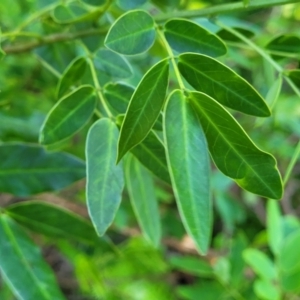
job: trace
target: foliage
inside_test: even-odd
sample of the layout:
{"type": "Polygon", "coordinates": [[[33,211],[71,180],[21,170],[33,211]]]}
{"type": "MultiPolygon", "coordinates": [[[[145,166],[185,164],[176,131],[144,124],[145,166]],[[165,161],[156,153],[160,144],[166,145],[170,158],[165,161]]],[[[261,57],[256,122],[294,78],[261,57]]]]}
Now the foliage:
{"type": "Polygon", "coordinates": [[[297,250],[300,240],[300,228],[296,210],[298,189],[294,187],[299,179],[297,164],[300,148],[299,138],[300,56],[300,39],[296,22],[300,17],[300,5],[295,1],[283,0],[217,1],[93,0],[43,1],[20,1],[14,6],[5,0],[0,2],[0,88],[0,202],[0,241],[1,299],[65,299],[78,296],[87,299],[198,299],[274,299],[296,299],[300,289],[300,263],[297,250]],[[60,279],[56,281],[57,270],[51,270],[42,254],[53,245],[72,269],[72,276],[76,281],[71,291],[66,291],[60,279]],[[65,201],[69,192],[73,201],[65,201]],[[138,238],[136,226],[142,231],[138,238]]]}

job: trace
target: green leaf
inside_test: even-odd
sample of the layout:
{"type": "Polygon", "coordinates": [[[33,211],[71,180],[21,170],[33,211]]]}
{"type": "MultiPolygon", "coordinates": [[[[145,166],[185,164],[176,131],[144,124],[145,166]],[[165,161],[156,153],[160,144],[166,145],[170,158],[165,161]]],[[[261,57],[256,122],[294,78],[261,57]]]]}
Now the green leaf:
{"type": "Polygon", "coordinates": [[[127,162],[125,166],[125,172],[126,184],[130,199],[135,215],[140,226],[146,238],[156,247],[159,245],[160,240],[161,236],[161,232],[158,206],[156,197],[155,192],[155,188],[152,176],[134,157],[130,156],[127,158],[127,162]]]}
{"type": "Polygon", "coordinates": [[[62,97],[65,93],[69,91],[69,89],[77,83],[83,76],[85,72],[87,66],[87,62],[85,57],[78,57],[73,60],[68,66],[62,75],[59,81],[57,88],[57,97],[58,99],[62,97]]]}
{"type": "Polygon", "coordinates": [[[108,84],[104,86],[104,95],[108,102],[111,107],[119,114],[125,114],[126,111],[130,100],[134,92],[134,88],[133,87],[126,84],[120,83],[108,83],[108,84]]]}
{"type": "Polygon", "coordinates": [[[296,70],[290,70],[286,72],[285,72],[287,76],[291,79],[296,86],[300,89],[300,70],[298,69],[294,69],[296,70]]]}
{"type": "Polygon", "coordinates": [[[201,123],[207,138],[210,152],[215,163],[220,170],[226,175],[232,178],[243,188],[253,193],[266,197],[279,200],[282,196],[282,184],[280,175],[274,157],[269,154],[258,149],[235,119],[218,103],[210,97],[202,93],[196,92],[192,92],[189,97],[196,110],[201,123]]]}
{"type": "Polygon", "coordinates": [[[119,207],[121,200],[122,192],[124,185],[123,170],[121,164],[117,166],[115,164],[117,153],[117,141],[119,132],[117,126],[109,119],[104,118],[104,119],[99,120],[90,128],[87,139],[86,148],[87,170],[87,184],[86,188],[87,202],[89,213],[97,233],[102,236],[111,224],[119,207]]]}
{"type": "Polygon", "coordinates": [[[211,33],[196,23],[183,19],[172,19],[165,24],[165,30],[164,34],[168,42],[173,49],[180,53],[188,52],[192,52],[205,54],[209,56],[215,57],[224,55],[227,51],[225,44],[215,35],[211,33]]]}
{"type": "Polygon", "coordinates": [[[118,54],[114,52],[107,49],[101,49],[96,52],[93,60],[94,62],[95,67],[102,72],[107,74],[109,76],[116,78],[127,78],[131,76],[132,76],[132,70],[128,62],[125,58],[118,54]]]}
{"type": "Polygon", "coordinates": [[[207,56],[196,54],[181,54],[179,58],[178,66],[181,73],[184,77],[196,90],[209,95],[222,104],[228,107],[250,115],[262,117],[270,116],[270,111],[263,99],[251,85],[236,73],[232,70],[216,60],[207,56]]]}
{"type": "Polygon", "coordinates": [[[137,10],[133,11],[130,11],[124,14],[119,18],[115,22],[111,27],[109,31],[105,40],[105,45],[110,49],[116,52],[127,55],[133,55],[145,52],[153,45],[155,38],[155,30],[153,18],[146,12],[141,10],[137,10]]]}
{"type": "Polygon", "coordinates": [[[95,6],[101,6],[105,4],[106,2],[106,0],[80,0],[90,5],[95,6]]]}
{"type": "Polygon", "coordinates": [[[30,240],[25,232],[12,220],[7,216],[3,214],[0,217],[0,268],[4,279],[9,285],[15,295],[18,299],[31,300],[35,299],[46,300],[50,300],[54,299],[61,300],[65,299],[57,285],[55,277],[51,269],[46,263],[43,258],[38,247],[30,240]]]}
{"type": "Polygon", "coordinates": [[[163,122],[164,137],[167,154],[167,160],[173,188],[179,211],[185,228],[194,241],[199,251],[204,254],[207,252],[211,236],[212,216],[212,206],[210,196],[210,181],[209,183],[210,164],[206,140],[201,126],[195,113],[182,92],[176,89],[169,97],[166,104],[163,122]]]}
{"type": "Polygon", "coordinates": [[[258,275],[263,279],[270,281],[274,280],[277,276],[274,264],[273,263],[266,255],[266,254],[256,249],[247,249],[243,252],[243,256],[245,260],[251,267],[257,275],[258,275]]]}
{"type": "MultiPolygon", "coordinates": [[[[230,32],[224,29],[222,29],[217,32],[217,36],[224,40],[232,42],[240,42],[240,39],[230,32]]],[[[237,31],[243,35],[244,36],[248,38],[252,38],[254,36],[254,32],[250,30],[245,28],[237,27],[234,26],[233,29],[237,31]]]]}
{"type": "Polygon", "coordinates": [[[134,155],[143,165],[155,175],[159,178],[166,182],[170,184],[170,178],[167,165],[166,157],[165,148],[161,141],[158,138],[156,134],[152,131],[150,131],[146,138],[139,144],[131,150],[134,155]]]}
{"type": "Polygon", "coordinates": [[[284,240],[283,246],[280,250],[279,257],[278,256],[279,261],[279,265],[281,269],[285,272],[289,272],[290,273],[296,270],[300,271],[300,266],[299,253],[298,248],[300,244],[300,230],[298,230],[292,234],[289,235],[287,239],[284,240]]]}
{"type": "Polygon", "coordinates": [[[8,206],[6,212],[19,223],[31,230],[35,232],[40,233],[53,238],[67,238],[89,244],[95,242],[100,239],[96,236],[92,225],[88,221],[77,215],[69,211],[54,205],[37,201],[27,201],[8,206]]]}
{"type": "Polygon", "coordinates": [[[147,135],[153,126],[158,117],[164,102],[168,85],[169,65],[168,60],[162,60],[151,68],[144,76],[141,80],[132,97],[129,104],[121,129],[118,146],[118,161],[132,148],[141,142],[147,135]]]}
{"type": "Polygon", "coordinates": [[[296,54],[300,52],[300,39],[298,36],[285,34],[286,35],[281,35],[271,40],[265,47],[266,49],[285,53],[296,53],[296,54]]]}
{"type": "Polygon", "coordinates": [[[117,2],[119,7],[126,11],[127,10],[131,10],[143,5],[144,4],[148,1],[146,0],[129,0],[131,1],[125,0],[118,0],[117,2]]]}
{"type": "Polygon", "coordinates": [[[47,153],[42,147],[30,144],[14,143],[0,145],[0,191],[20,196],[26,196],[47,191],[54,191],[59,190],[85,177],[85,167],[84,162],[69,154],[61,152],[53,153],[47,153]]]}
{"type": "Polygon", "coordinates": [[[47,116],[41,129],[40,136],[40,143],[44,145],[51,145],[67,138],[73,135],[77,132],[89,121],[92,116],[96,106],[96,99],[93,86],[82,86],[64,97],[60,101],[56,103],[47,116]]]}
{"type": "MultiPolygon", "coordinates": [[[[295,271],[297,272],[289,273],[281,273],[280,284],[280,285],[284,291],[289,292],[294,292],[292,293],[300,292],[300,270],[295,271]]],[[[297,252],[298,248],[294,250],[297,252]]]]}
{"type": "Polygon", "coordinates": [[[270,300],[280,300],[280,294],[279,289],[273,282],[265,280],[256,280],[254,283],[254,290],[259,299],[270,300]]]}

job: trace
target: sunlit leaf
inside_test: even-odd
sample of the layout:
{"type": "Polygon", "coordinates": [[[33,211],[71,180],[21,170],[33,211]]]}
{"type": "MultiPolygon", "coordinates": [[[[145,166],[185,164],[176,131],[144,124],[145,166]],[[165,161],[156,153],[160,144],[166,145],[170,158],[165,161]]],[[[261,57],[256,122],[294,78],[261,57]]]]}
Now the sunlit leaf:
{"type": "Polygon", "coordinates": [[[212,218],[212,208],[210,196],[210,181],[209,183],[210,164],[205,136],[198,119],[194,111],[181,91],[175,90],[169,97],[166,104],[163,122],[164,132],[164,138],[167,151],[167,160],[173,188],[179,211],[185,228],[193,239],[198,249],[202,253],[206,253],[209,245],[211,232],[212,218]]]}
{"type": "Polygon", "coordinates": [[[51,269],[46,263],[41,255],[40,250],[29,238],[22,228],[6,215],[2,214],[0,217],[0,267],[4,280],[8,283],[16,297],[19,299],[30,300],[34,299],[47,300],[55,299],[60,300],[66,299],[65,298],[59,289],[54,275],[51,269]]]}
{"type": "Polygon", "coordinates": [[[225,44],[216,36],[197,24],[191,21],[183,19],[172,19],[165,24],[165,29],[164,33],[168,42],[173,49],[180,53],[187,52],[192,52],[205,54],[213,57],[220,56],[225,54],[227,50],[225,44]]]}
{"type": "Polygon", "coordinates": [[[132,97],[129,104],[121,129],[118,147],[118,161],[124,156],[126,152],[141,142],[147,135],[151,129],[158,117],[164,102],[168,84],[169,65],[168,60],[163,60],[152,67],[144,76],[141,80],[132,97]]]}
{"type": "Polygon", "coordinates": [[[55,105],[51,110],[46,118],[44,123],[42,126],[40,134],[40,143],[46,145],[53,144],[71,136],[81,129],[90,119],[96,107],[96,99],[93,86],[82,86],[64,97],[58,102],[55,105]]]}
{"type": "Polygon", "coordinates": [[[256,280],[254,283],[254,290],[259,299],[272,300],[280,300],[280,294],[279,287],[276,286],[272,281],[264,280],[256,280]]]}
{"type": "Polygon", "coordinates": [[[87,139],[86,148],[87,170],[87,179],[86,190],[87,202],[89,213],[97,233],[102,236],[111,224],[119,207],[121,201],[122,191],[124,186],[124,182],[122,164],[117,165],[115,164],[117,156],[117,141],[119,133],[116,125],[109,119],[104,118],[99,120],[90,128],[87,139]]]}
{"type": "Polygon", "coordinates": [[[202,93],[196,92],[191,92],[189,98],[196,110],[201,123],[207,138],[210,152],[215,163],[220,170],[226,175],[232,178],[243,188],[253,193],[274,199],[280,199],[282,195],[282,185],[280,175],[276,166],[276,162],[273,156],[257,148],[242,128],[226,110],[212,98],[202,93]]]}
{"type": "Polygon", "coordinates": [[[248,114],[262,117],[266,117],[270,115],[269,109],[263,99],[253,87],[246,81],[232,70],[216,60],[207,56],[198,54],[180,54],[178,64],[180,71],[184,77],[196,90],[209,95],[222,104],[228,107],[242,112],[248,114]]]}
{"type": "Polygon", "coordinates": [[[46,191],[52,191],[59,190],[85,177],[85,166],[84,162],[69,154],[61,152],[53,153],[46,152],[42,147],[30,144],[19,143],[0,144],[0,191],[14,194],[20,196],[27,196],[46,191]]]}
{"type": "Polygon", "coordinates": [[[140,10],[136,10],[134,11],[130,11],[124,14],[118,19],[115,22],[111,27],[109,31],[105,40],[105,45],[112,50],[122,54],[128,55],[132,55],[141,53],[147,51],[151,47],[154,42],[155,37],[155,33],[154,22],[152,18],[147,12],[140,10]]]}
{"type": "Polygon", "coordinates": [[[138,160],[131,156],[129,156],[126,163],[125,172],[126,184],[132,206],[136,216],[138,223],[147,239],[156,247],[159,245],[161,234],[159,211],[156,197],[155,193],[155,189],[152,176],[150,174],[140,163],[138,160]]]}

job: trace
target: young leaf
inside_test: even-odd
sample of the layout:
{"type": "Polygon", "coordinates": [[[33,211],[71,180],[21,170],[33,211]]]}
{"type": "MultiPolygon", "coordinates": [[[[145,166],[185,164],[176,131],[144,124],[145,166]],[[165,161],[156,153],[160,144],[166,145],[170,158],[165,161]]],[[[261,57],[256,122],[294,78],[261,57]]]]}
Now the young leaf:
{"type": "Polygon", "coordinates": [[[159,245],[161,234],[160,222],[159,215],[159,211],[155,191],[154,183],[152,177],[148,171],[140,164],[138,160],[131,156],[129,156],[125,165],[125,174],[126,184],[128,191],[131,203],[137,219],[138,223],[147,239],[156,247],[159,245]]]}
{"type": "Polygon", "coordinates": [[[195,108],[206,135],[211,155],[218,168],[226,175],[232,178],[243,188],[253,193],[274,199],[280,199],[282,196],[282,185],[280,175],[276,166],[276,162],[273,156],[257,148],[239,124],[235,120],[220,104],[210,97],[202,93],[196,92],[192,92],[188,97],[195,108]]]}
{"type": "Polygon", "coordinates": [[[57,89],[57,97],[58,99],[62,97],[76,82],[81,79],[84,74],[85,71],[87,66],[87,62],[85,57],[78,57],[73,60],[68,66],[62,75],[58,84],[57,89]]]}
{"type": "Polygon", "coordinates": [[[48,145],[56,143],[73,135],[81,129],[90,119],[96,107],[96,99],[93,86],[82,86],[64,97],[58,102],[53,107],[46,118],[41,128],[40,137],[40,143],[44,145],[48,145]]]}
{"type": "Polygon", "coordinates": [[[181,73],[184,77],[196,90],[209,95],[222,104],[228,107],[242,112],[251,115],[262,117],[270,116],[270,111],[263,99],[253,87],[246,81],[232,70],[216,60],[207,56],[196,54],[181,54],[179,58],[178,66],[181,73]]]}
{"type": "Polygon", "coordinates": [[[9,284],[13,292],[18,299],[30,300],[35,299],[46,300],[50,300],[54,299],[61,300],[65,299],[57,285],[55,277],[51,269],[46,263],[41,255],[40,250],[29,238],[26,233],[21,229],[19,225],[12,220],[7,216],[3,214],[0,217],[0,269],[5,281],[9,284]]]}
{"type": "Polygon", "coordinates": [[[175,90],[169,97],[166,104],[163,122],[164,137],[167,153],[167,160],[173,188],[179,211],[184,225],[187,231],[193,239],[200,253],[206,254],[209,245],[212,221],[212,208],[210,196],[210,181],[209,183],[210,164],[206,140],[202,128],[194,111],[181,91],[175,90]]]}
{"type": "Polygon", "coordinates": [[[189,52],[201,53],[210,56],[215,57],[225,55],[227,50],[225,45],[220,38],[205,29],[197,24],[191,21],[183,19],[172,19],[165,24],[165,30],[164,34],[168,42],[173,49],[180,53],[189,52]]]}
{"type": "Polygon", "coordinates": [[[118,161],[132,148],[141,142],[148,134],[158,117],[164,102],[168,85],[169,65],[168,60],[162,60],[151,68],[144,76],[141,80],[131,99],[122,125],[118,145],[118,161]]]}
{"type": "Polygon", "coordinates": [[[134,155],[143,165],[155,175],[162,180],[170,184],[170,178],[167,165],[165,150],[164,146],[153,131],[150,131],[146,138],[139,144],[131,150],[134,155]]]}
{"type": "Polygon", "coordinates": [[[115,165],[117,154],[117,141],[119,132],[117,126],[109,119],[104,118],[99,120],[90,128],[87,139],[86,148],[87,170],[87,179],[86,190],[88,210],[96,231],[100,237],[102,236],[111,224],[119,207],[121,200],[122,192],[124,184],[122,165],[115,165]]]}
{"type": "Polygon", "coordinates": [[[124,14],[118,19],[115,22],[111,27],[106,37],[105,41],[105,45],[110,49],[121,54],[128,55],[133,55],[141,53],[146,51],[153,45],[155,38],[155,30],[153,18],[146,12],[142,10],[136,10],[134,11],[130,11],[124,14]]]}
{"type": "Polygon", "coordinates": [[[109,76],[116,78],[127,78],[131,76],[132,76],[132,71],[131,67],[126,59],[120,55],[114,52],[107,49],[101,49],[96,52],[96,53],[93,60],[94,62],[95,67],[102,72],[106,73],[109,76]]]}
{"type": "Polygon", "coordinates": [[[10,143],[0,145],[0,191],[14,194],[23,197],[42,192],[59,190],[85,177],[85,166],[84,162],[69,154],[61,152],[53,153],[47,153],[42,147],[34,145],[22,143],[10,143]]]}
{"type": "Polygon", "coordinates": [[[71,239],[89,244],[95,242],[100,239],[96,235],[92,225],[88,221],[77,215],[69,211],[47,203],[36,201],[26,201],[9,206],[6,211],[8,215],[9,215],[19,223],[31,230],[57,239],[58,237],[71,239]]]}

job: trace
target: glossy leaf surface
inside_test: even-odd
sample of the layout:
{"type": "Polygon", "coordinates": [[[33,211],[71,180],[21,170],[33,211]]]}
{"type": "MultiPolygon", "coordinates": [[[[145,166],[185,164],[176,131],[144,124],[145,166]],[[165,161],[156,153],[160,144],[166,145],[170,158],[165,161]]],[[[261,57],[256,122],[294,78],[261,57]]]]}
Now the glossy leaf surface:
{"type": "Polygon", "coordinates": [[[93,86],[82,86],[64,97],[58,102],[54,106],[49,113],[41,129],[40,138],[40,143],[46,145],[54,144],[71,136],[81,129],[90,119],[96,107],[96,99],[93,86]]]}
{"type": "Polygon", "coordinates": [[[35,232],[40,233],[53,238],[66,238],[85,243],[93,243],[98,239],[95,233],[93,226],[89,222],[78,215],[54,205],[38,201],[27,201],[12,205],[7,208],[7,213],[20,224],[35,232]]]}
{"type": "Polygon", "coordinates": [[[0,217],[0,266],[1,272],[4,278],[9,284],[13,292],[18,299],[30,300],[35,299],[46,300],[50,300],[54,299],[61,300],[65,299],[57,285],[55,277],[51,269],[46,263],[43,258],[38,247],[31,241],[27,235],[18,224],[7,216],[3,214],[0,217]]]}
{"type": "Polygon", "coordinates": [[[121,129],[118,147],[118,161],[124,156],[126,152],[141,142],[147,135],[153,126],[158,117],[164,102],[168,84],[169,65],[168,60],[163,60],[152,67],[141,80],[130,101],[121,129]]]}
{"type": "Polygon", "coordinates": [[[130,11],[124,14],[118,19],[115,22],[110,29],[105,40],[105,45],[110,49],[116,52],[126,55],[133,55],[141,53],[147,51],[151,47],[154,42],[155,37],[155,33],[154,22],[151,16],[147,12],[140,10],[136,10],[134,11],[130,11]]]}
{"type": "Polygon", "coordinates": [[[253,87],[246,81],[232,70],[216,60],[207,56],[196,54],[183,54],[179,56],[178,65],[181,73],[184,77],[196,90],[209,95],[222,104],[228,107],[242,112],[248,114],[263,117],[270,116],[270,111],[263,99],[253,87]]]}
{"type": "Polygon", "coordinates": [[[86,148],[87,172],[87,178],[86,191],[88,210],[97,233],[102,236],[111,224],[120,205],[122,192],[124,186],[124,182],[122,164],[116,165],[117,149],[118,129],[114,123],[109,119],[104,118],[99,120],[90,128],[87,139],[86,148]]]}
{"type": "Polygon", "coordinates": [[[210,97],[202,93],[192,92],[189,97],[196,110],[201,123],[207,138],[210,152],[215,163],[220,170],[226,175],[232,178],[243,188],[253,193],[274,199],[280,199],[282,195],[282,185],[280,175],[276,166],[276,162],[273,156],[257,148],[239,124],[235,120],[220,104],[210,97]]]}
{"type": "Polygon", "coordinates": [[[143,165],[155,175],[167,183],[171,183],[168,170],[166,158],[165,147],[153,131],[150,131],[146,138],[139,144],[131,150],[134,155],[143,165]]]}
{"type": "Polygon", "coordinates": [[[211,232],[212,212],[212,208],[210,196],[210,183],[209,179],[210,165],[206,140],[202,128],[194,111],[181,91],[175,90],[169,97],[165,109],[165,113],[163,121],[165,146],[167,151],[167,160],[173,188],[179,211],[185,228],[194,241],[198,249],[202,253],[206,253],[208,248],[211,232]]]}
{"type": "Polygon", "coordinates": [[[140,226],[146,238],[156,247],[159,245],[161,234],[160,222],[158,205],[155,193],[155,188],[152,176],[151,175],[148,170],[143,167],[137,159],[132,156],[128,156],[126,164],[125,171],[126,184],[130,199],[135,215],[140,226]]]}
{"type": "Polygon", "coordinates": [[[87,62],[85,57],[79,57],[72,61],[66,69],[62,75],[58,84],[57,89],[57,97],[58,99],[62,97],[65,93],[69,91],[70,87],[74,86],[82,77],[87,67],[87,62]]]}
{"type": "Polygon", "coordinates": [[[16,143],[12,144],[4,144],[0,145],[0,191],[20,196],[27,196],[38,193],[48,191],[54,191],[59,190],[85,177],[85,165],[83,161],[69,154],[61,152],[51,153],[46,152],[42,147],[33,145],[31,144],[16,143]]]}
{"type": "Polygon", "coordinates": [[[120,55],[110,50],[106,49],[101,49],[96,52],[96,53],[93,60],[94,62],[95,67],[102,72],[107,74],[109,76],[116,78],[127,78],[131,76],[132,75],[132,71],[131,67],[126,59],[120,55]]]}
{"type": "Polygon", "coordinates": [[[172,19],[165,24],[165,29],[164,33],[167,40],[171,47],[175,50],[180,53],[189,52],[201,53],[210,56],[215,57],[225,55],[227,50],[225,44],[215,35],[211,33],[202,27],[195,23],[184,19],[172,19]]]}

